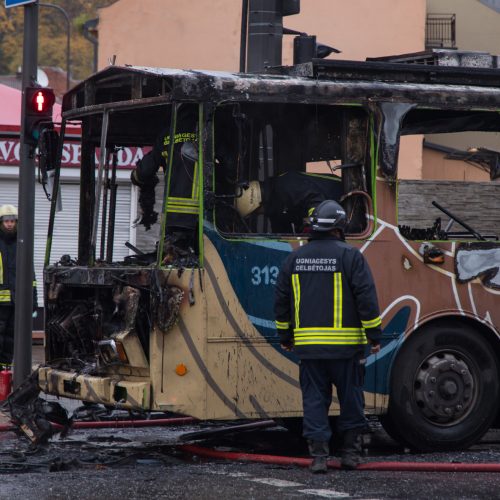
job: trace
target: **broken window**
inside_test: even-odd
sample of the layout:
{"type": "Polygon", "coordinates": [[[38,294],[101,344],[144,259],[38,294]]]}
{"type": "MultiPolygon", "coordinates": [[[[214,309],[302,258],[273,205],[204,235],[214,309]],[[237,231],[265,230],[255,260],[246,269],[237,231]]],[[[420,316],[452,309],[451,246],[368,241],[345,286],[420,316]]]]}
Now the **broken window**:
{"type": "Polygon", "coordinates": [[[343,204],[347,211],[349,220],[348,233],[359,234],[366,230],[371,191],[368,114],[360,107],[297,104],[242,103],[219,106],[216,110],[214,124],[214,221],[219,232],[231,234],[273,234],[294,235],[307,233],[307,218],[316,205],[326,199],[333,199],[343,204]]]}
{"type": "Polygon", "coordinates": [[[500,155],[500,115],[494,112],[439,110],[415,110],[409,112],[403,123],[401,145],[398,163],[399,178],[398,185],[398,223],[400,231],[406,238],[420,240],[475,239],[495,239],[500,233],[497,212],[497,204],[500,186],[497,181],[500,155]]]}

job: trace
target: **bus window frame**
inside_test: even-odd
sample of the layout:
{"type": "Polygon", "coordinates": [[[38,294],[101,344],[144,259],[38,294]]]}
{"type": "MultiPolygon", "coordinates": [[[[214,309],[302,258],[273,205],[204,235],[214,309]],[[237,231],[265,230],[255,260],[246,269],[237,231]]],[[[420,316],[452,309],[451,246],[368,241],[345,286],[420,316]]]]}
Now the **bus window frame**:
{"type": "MultiPolygon", "coordinates": [[[[399,131],[398,146],[401,137],[407,137],[430,134],[434,135],[456,133],[473,133],[484,132],[500,134],[500,130],[480,127],[471,129],[466,127],[468,122],[464,122],[463,129],[453,128],[453,122],[458,119],[474,119],[476,115],[484,115],[493,119],[500,117],[498,109],[478,107],[459,107],[451,109],[444,107],[425,106],[413,105],[404,113],[399,123],[399,131]],[[432,114],[449,113],[448,120],[449,126],[443,131],[443,124],[440,131],[420,130],[418,122],[408,125],[405,121],[413,111],[418,112],[422,115],[429,113],[431,120],[427,119],[430,124],[433,118],[432,114]],[[411,132],[407,132],[412,126],[417,128],[411,132]]],[[[400,216],[400,186],[405,184],[405,181],[417,182],[422,181],[432,181],[436,183],[441,179],[418,178],[414,179],[402,179],[397,177],[395,193],[395,203],[396,223],[400,236],[408,242],[426,243],[424,242],[441,243],[445,242],[468,243],[475,241],[495,241],[499,235],[488,234],[478,238],[479,233],[472,223],[472,232],[458,222],[456,225],[461,226],[462,232],[450,231],[441,227],[441,218],[449,215],[440,210],[432,226],[422,227],[414,227],[402,223],[400,216]],[[410,237],[404,233],[402,227],[410,231],[421,231],[423,236],[425,231],[430,233],[436,228],[435,234],[430,237],[410,237]],[[441,231],[444,237],[438,236],[441,231]]],[[[472,184],[480,181],[457,180],[454,181],[463,184],[467,183],[472,184]]],[[[397,155],[395,166],[397,172],[399,159],[397,155]]],[[[494,180],[490,174],[490,182],[494,180]]],[[[427,208],[433,210],[431,205],[427,208]]]]}
{"type": "MultiPolygon", "coordinates": [[[[197,230],[198,248],[198,266],[203,268],[204,258],[203,233],[204,221],[204,179],[205,169],[203,152],[205,145],[205,136],[204,109],[205,105],[204,101],[190,102],[171,101],[171,110],[169,131],[170,137],[174,137],[176,133],[177,123],[177,118],[179,111],[183,105],[196,105],[198,109],[197,133],[198,151],[198,159],[196,168],[198,172],[198,218],[197,230]]],[[[168,213],[167,207],[170,194],[175,141],[171,139],[168,146],[168,163],[165,168],[164,175],[165,179],[162,202],[162,208],[156,266],[160,269],[164,269],[171,266],[163,264],[163,253],[165,242],[168,213]]]]}
{"type": "MultiPolygon", "coordinates": [[[[360,103],[334,103],[328,104],[313,102],[309,102],[304,105],[312,107],[320,105],[325,107],[348,108],[363,108],[368,124],[364,143],[366,154],[361,169],[364,183],[365,191],[357,190],[350,190],[343,195],[340,201],[344,201],[348,197],[354,195],[363,195],[365,206],[366,226],[363,231],[355,233],[346,233],[346,239],[357,240],[368,239],[375,229],[376,225],[376,176],[380,149],[377,145],[376,139],[374,114],[373,110],[360,103]]],[[[310,239],[310,233],[304,232],[297,233],[249,232],[232,232],[224,231],[218,228],[215,207],[215,202],[210,210],[210,219],[217,233],[224,239],[234,241],[291,240],[301,241],[310,239]]],[[[225,101],[214,104],[214,116],[218,108],[225,105],[256,104],[263,104],[259,101],[225,101]]],[[[216,197],[216,169],[213,169],[212,182],[212,193],[214,200],[216,197]]],[[[215,118],[210,127],[212,134],[212,143],[216,141],[215,118]]],[[[211,156],[211,162],[215,165],[215,149],[211,156]]],[[[288,103],[292,106],[300,103],[288,103]]],[[[272,125],[267,123],[266,127],[272,125]]],[[[283,102],[276,102],[277,105],[283,102]]]]}

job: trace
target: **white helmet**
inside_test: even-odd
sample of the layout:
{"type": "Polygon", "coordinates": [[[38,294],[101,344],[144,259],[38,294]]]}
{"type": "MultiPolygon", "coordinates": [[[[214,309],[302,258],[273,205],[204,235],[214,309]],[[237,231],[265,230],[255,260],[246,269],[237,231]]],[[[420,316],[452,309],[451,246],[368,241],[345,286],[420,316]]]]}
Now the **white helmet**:
{"type": "Polygon", "coordinates": [[[12,205],[6,204],[7,205],[2,205],[0,208],[0,221],[7,220],[17,220],[18,218],[18,212],[16,207],[12,205]]]}
{"type": "Polygon", "coordinates": [[[261,189],[259,181],[250,181],[248,187],[246,188],[238,188],[239,191],[241,189],[241,195],[236,197],[236,209],[241,217],[246,217],[260,207],[262,202],[262,198],[261,189]]]}

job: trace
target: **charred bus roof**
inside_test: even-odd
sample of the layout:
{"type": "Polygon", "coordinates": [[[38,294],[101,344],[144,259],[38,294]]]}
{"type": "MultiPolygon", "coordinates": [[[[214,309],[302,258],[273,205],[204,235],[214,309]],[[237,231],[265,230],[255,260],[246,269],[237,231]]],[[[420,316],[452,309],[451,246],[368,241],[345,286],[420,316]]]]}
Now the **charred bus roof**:
{"type": "Polygon", "coordinates": [[[149,144],[161,126],[165,126],[165,106],[172,102],[247,103],[267,103],[335,105],[356,105],[372,109],[385,120],[399,120],[400,133],[458,132],[465,119],[469,124],[464,130],[500,131],[500,118],[481,112],[500,109],[500,68],[446,66],[402,63],[387,61],[355,61],[313,60],[312,62],[294,66],[273,68],[263,74],[257,74],[186,70],[130,66],[111,66],[93,75],[68,92],[63,99],[63,117],[68,120],[79,119],[91,115],[86,132],[87,139],[97,142],[101,136],[99,131],[103,112],[108,110],[114,117],[108,131],[108,142],[116,145],[149,144]],[[425,120],[419,115],[420,110],[426,110],[425,120]],[[442,124],[433,131],[431,124],[442,124]]]}
{"type": "Polygon", "coordinates": [[[343,102],[391,99],[437,106],[446,104],[452,107],[483,106],[500,106],[500,68],[461,67],[439,66],[378,61],[340,61],[319,59],[311,62],[290,67],[271,68],[268,73],[258,74],[187,70],[132,66],[111,66],[89,77],[67,93],[63,101],[63,112],[65,117],[96,111],[95,106],[106,108],[119,107],[118,103],[146,105],[172,101],[206,101],[219,102],[228,100],[239,101],[324,102],[343,102]]]}

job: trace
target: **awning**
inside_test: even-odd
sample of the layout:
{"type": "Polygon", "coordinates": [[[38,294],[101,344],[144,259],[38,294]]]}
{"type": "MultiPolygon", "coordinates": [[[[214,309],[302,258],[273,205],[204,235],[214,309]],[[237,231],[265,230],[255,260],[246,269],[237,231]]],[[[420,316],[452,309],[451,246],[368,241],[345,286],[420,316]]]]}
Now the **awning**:
{"type": "MultiPolygon", "coordinates": [[[[0,85],[0,131],[20,131],[21,115],[22,93],[20,90],[1,84],[0,85]]],[[[53,110],[53,118],[54,122],[60,122],[62,118],[61,115],[61,104],[55,103],[53,110]]]]}

